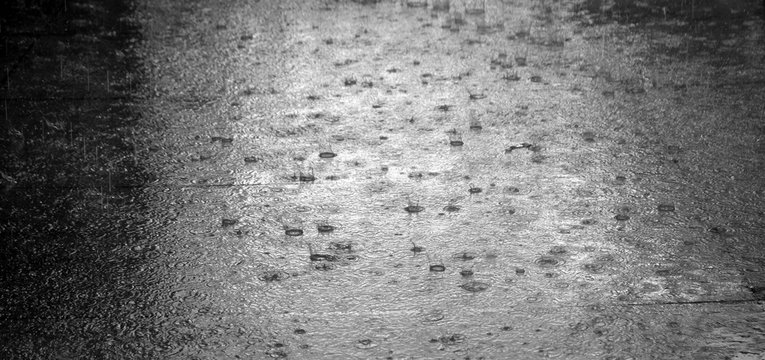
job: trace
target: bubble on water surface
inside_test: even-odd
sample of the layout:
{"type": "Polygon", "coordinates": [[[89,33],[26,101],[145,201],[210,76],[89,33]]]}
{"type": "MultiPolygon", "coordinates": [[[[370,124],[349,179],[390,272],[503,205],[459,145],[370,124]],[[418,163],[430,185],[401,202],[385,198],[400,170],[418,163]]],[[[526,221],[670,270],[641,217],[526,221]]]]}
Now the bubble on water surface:
{"type": "Polygon", "coordinates": [[[581,224],[584,225],[593,225],[597,223],[596,219],[588,218],[580,221],[581,224]]]}
{"type": "Polygon", "coordinates": [[[429,271],[434,272],[442,272],[446,269],[444,265],[439,264],[435,264],[433,265],[429,265],[429,271]]]}
{"type": "Polygon", "coordinates": [[[288,236],[292,236],[294,237],[298,236],[302,236],[304,233],[302,229],[292,228],[285,230],[285,234],[288,236]]]}
{"type": "Polygon", "coordinates": [[[628,215],[624,214],[618,214],[614,216],[614,219],[618,221],[626,221],[630,219],[630,218],[628,215]]]}
{"type": "Polygon", "coordinates": [[[337,154],[333,152],[329,151],[325,152],[320,152],[319,155],[320,158],[327,159],[333,158],[337,156],[337,154]]]}

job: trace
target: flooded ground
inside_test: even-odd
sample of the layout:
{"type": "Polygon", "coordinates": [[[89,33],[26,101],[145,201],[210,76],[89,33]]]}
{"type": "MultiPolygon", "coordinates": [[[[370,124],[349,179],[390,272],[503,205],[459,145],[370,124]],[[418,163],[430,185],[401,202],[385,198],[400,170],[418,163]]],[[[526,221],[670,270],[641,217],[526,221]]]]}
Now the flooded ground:
{"type": "MultiPolygon", "coordinates": [[[[3,229],[5,263],[0,310],[4,358],[84,358],[507,359],[563,358],[568,359],[757,359],[765,355],[765,277],[763,185],[763,23],[758,2],[690,2],[690,8],[650,0],[635,6],[619,1],[198,1],[140,1],[115,19],[138,19],[140,37],[124,22],[111,21],[92,27],[115,32],[108,51],[124,57],[91,56],[113,65],[122,87],[91,85],[89,75],[107,70],[85,70],[84,94],[69,102],[56,85],[33,77],[33,67],[22,60],[8,79],[31,84],[20,96],[7,87],[7,147],[17,152],[4,158],[3,229]],[[45,114],[72,120],[74,130],[46,131],[45,114]],[[51,96],[50,108],[12,105],[51,96]]],[[[7,48],[23,49],[26,41],[8,41],[7,48]]]]}

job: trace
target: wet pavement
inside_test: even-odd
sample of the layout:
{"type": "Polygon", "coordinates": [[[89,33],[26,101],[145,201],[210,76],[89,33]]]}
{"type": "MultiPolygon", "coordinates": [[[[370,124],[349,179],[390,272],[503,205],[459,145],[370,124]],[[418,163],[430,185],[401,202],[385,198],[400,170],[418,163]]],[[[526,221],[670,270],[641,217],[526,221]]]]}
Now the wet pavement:
{"type": "MultiPolygon", "coordinates": [[[[32,85],[6,88],[6,148],[16,151],[4,157],[3,228],[4,275],[0,307],[0,353],[6,358],[285,358],[306,359],[385,358],[756,359],[765,355],[764,190],[763,23],[758,2],[691,2],[692,8],[649,1],[634,8],[623,2],[479,1],[198,1],[140,1],[127,13],[89,5],[89,19],[108,12],[113,20],[90,25],[99,31],[82,49],[108,49],[85,57],[83,73],[57,84],[44,81],[19,55],[29,42],[27,33],[7,36],[7,79],[32,85]],[[89,79],[107,77],[107,68],[119,85],[89,79]],[[28,104],[47,97],[50,108],[28,104]]],[[[50,67],[74,63],[77,52],[63,47],[59,53],[35,54],[50,67]]]]}

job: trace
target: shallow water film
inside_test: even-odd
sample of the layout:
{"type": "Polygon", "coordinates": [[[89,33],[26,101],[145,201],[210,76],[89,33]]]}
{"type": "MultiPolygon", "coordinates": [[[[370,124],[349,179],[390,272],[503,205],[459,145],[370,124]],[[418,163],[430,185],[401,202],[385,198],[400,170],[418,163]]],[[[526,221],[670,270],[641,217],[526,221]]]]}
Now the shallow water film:
{"type": "Polygon", "coordinates": [[[2,17],[4,118],[0,142],[0,359],[14,359],[762,359],[765,355],[765,48],[764,11],[761,1],[457,0],[344,0],[38,1],[4,3],[2,17]]]}

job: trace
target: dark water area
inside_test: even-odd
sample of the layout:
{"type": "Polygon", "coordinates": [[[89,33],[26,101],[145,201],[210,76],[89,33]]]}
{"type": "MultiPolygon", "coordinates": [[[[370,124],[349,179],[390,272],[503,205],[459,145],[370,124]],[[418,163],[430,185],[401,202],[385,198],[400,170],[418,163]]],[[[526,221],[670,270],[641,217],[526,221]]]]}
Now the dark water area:
{"type": "MultiPolygon", "coordinates": [[[[2,188],[0,203],[0,358],[12,359],[63,357],[105,336],[102,322],[113,310],[110,298],[144,280],[134,278],[134,269],[139,260],[114,254],[115,250],[134,241],[137,236],[131,229],[141,228],[146,221],[135,216],[144,212],[134,193],[152,177],[138,162],[134,132],[137,115],[134,95],[142,83],[139,65],[131,48],[140,38],[136,22],[130,20],[133,3],[120,1],[4,1],[0,18],[3,120],[0,124],[0,171],[2,188]]],[[[104,358],[96,347],[88,345],[90,358],[104,358]]]]}

